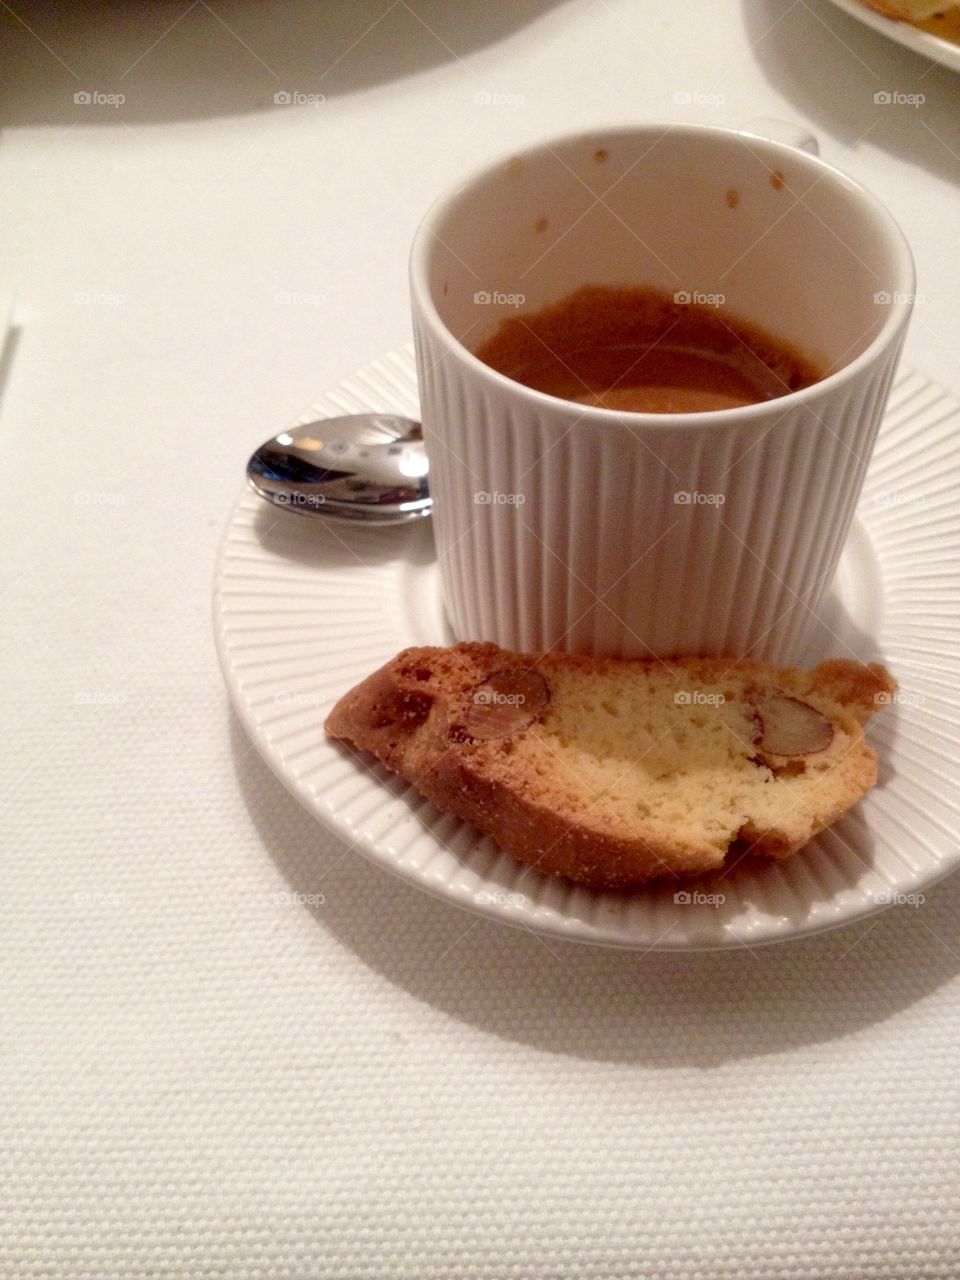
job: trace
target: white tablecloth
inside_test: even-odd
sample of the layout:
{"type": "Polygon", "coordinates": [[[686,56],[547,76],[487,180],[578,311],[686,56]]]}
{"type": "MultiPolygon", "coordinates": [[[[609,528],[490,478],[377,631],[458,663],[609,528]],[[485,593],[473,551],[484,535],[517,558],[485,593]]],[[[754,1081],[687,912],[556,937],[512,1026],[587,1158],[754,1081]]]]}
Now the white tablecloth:
{"type": "Polygon", "coordinates": [[[3,366],[2,637],[4,682],[0,1227],[2,1277],[412,1277],[908,1279],[959,1275],[957,1062],[960,880],[929,890],[927,901],[815,939],[755,952],[647,956],[566,946],[475,920],[388,877],[323,833],[266,771],[229,712],[210,639],[209,602],[214,551],[250,449],[345,375],[408,337],[405,253],[420,212],[457,174],[516,145],[581,126],[653,118],[736,124],[759,114],[807,123],[825,155],[884,196],[916,249],[921,295],[904,359],[959,393],[955,184],[960,173],[957,80],[816,0],[733,0],[674,6],[614,0],[455,5],[432,0],[76,5],[70,12],[16,0],[0,9],[2,290],[17,295],[3,366]],[[874,103],[876,92],[924,97],[920,105],[874,103]]]}

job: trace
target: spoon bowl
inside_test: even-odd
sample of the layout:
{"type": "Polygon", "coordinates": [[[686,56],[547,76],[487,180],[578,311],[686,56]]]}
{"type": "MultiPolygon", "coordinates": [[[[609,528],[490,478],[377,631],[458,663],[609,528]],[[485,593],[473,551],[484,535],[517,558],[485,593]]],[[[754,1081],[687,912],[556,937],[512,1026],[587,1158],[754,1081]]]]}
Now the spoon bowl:
{"type": "Polygon", "coordinates": [[[262,497],[281,508],[324,519],[385,525],[407,523],[431,515],[432,503],[427,483],[428,465],[420,423],[397,415],[368,413],[321,420],[287,430],[268,440],[254,452],[247,465],[247,478],[253,489],[262,497]]]}

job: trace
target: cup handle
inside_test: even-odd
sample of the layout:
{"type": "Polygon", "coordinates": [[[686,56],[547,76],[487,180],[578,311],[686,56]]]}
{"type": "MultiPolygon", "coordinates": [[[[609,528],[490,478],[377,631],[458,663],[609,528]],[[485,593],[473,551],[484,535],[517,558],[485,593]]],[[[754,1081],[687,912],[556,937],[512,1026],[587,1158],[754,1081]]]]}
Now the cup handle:
{"type": "Polygon", "coordinates": [[[762,116],[752,118],[739,127],[738,132],[745,135],[780,142],[819,157],[819,145],[816,136],[803,126],[775,118],[762,116]]]}

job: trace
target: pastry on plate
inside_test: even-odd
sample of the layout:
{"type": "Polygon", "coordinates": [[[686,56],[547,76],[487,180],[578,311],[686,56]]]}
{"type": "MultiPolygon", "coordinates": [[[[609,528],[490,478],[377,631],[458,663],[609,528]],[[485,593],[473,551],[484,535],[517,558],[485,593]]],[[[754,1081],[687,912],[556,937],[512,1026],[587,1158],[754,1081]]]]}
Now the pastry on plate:
{"type": "Polygon", "coordinates": [[[727,658],[624,660],[514,653],[489,644],[461,644],[451,648],[415,648],[404,651],[342,697],[326,720],[327,735],[371,753],[435,804],[491,836],[504,850],[531,867],[599,889],[630,889],[662,876],[685,877],[715,871],[740,852],[780,859],[793,854],[855,804],[877,780],[877,757],[863,736],[869,717],[891,701],[896,686],[884,667],[834,659],[807,671],[727,658]]]}

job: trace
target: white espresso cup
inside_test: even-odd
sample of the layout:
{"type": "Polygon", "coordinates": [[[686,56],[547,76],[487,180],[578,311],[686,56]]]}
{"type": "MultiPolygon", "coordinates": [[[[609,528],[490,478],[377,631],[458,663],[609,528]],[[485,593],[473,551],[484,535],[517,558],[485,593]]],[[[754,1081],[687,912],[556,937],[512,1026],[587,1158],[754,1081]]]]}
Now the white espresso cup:
{"type": "Polygon", "coordinates": [[[803,149],[743,132],[702,126],[639,125],[561,138],[492,164],[441,197],[422,222],[412,250],[411,285],[420,390],[444,600],[455,635],[515,649],[625,656],[723,654],[789,662],[797,657],[833,577],[855,508],[907,327],[915,287],[912,256],[898,225],[880,202],[848,177],[803,149]],[[750,323],[803,354],[828,375],[802,390],[741,408],[678,414],[635,413],[582,405],[531,389],[493,370],[472,353],[506,318],[555,303],[583,285],[649,286],[750,323]]]}

